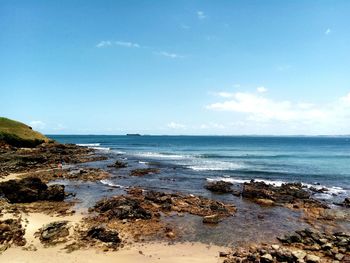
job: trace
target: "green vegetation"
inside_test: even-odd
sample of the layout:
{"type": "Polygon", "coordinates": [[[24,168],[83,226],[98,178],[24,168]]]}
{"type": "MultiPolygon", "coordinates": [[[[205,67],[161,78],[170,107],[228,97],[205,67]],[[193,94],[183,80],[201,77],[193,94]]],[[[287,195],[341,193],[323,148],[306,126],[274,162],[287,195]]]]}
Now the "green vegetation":
{"type": "Polygon", "coordinates": [[[32,130],[32,128],[20,122],[15,121],[4,117],[0,117],[0,141],[13,146],[18,147],[34,147],[44,142],[48,142],[50,140],[40,133],[32,130]]]}

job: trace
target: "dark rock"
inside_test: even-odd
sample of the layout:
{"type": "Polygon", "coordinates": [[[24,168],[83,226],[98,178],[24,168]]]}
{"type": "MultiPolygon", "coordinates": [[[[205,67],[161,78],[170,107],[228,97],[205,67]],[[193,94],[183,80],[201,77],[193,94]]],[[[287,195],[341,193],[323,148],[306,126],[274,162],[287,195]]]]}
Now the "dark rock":
{"type": "Polygon", "coordinates": [[[120,237],[119,239],[119,234],[115,231],[109,231],[107,230],[103,227],[93,227],[87,232],[87,236],[92,238],[97,239],[103,242],[108,243],[119,244],[121,241],[120,237]]]}
{"type": "Polygon", "coordinates": [[[225,252],[219,252],[219,257],[226,257],[230,254],[229,253],[225,252]]]}
{"type": "Polygon", "coordinates": [[[248,183],[244,183],[242,192],[242,196],[245,198],[251,199],[256,202],[259,202],[263,204],[278,205],[293,204],[295,208],[299,208],[304,206],[311,207],[328,208],[328,206],[316,200],[310,198],[311,196],[311,192],[303,187],[301,183],[287,183],[280,186],[270,185],[263,182],[258,182],[252,181],[248,183]]]}
{"type": "Polygon", "coordinates": [[[215,215],[204,216],[203,219],[203,223],[210,224],[218,224],[220,222],[220,218],[219,216],[215,214],[215,215]]]}
{"type": "Polygon", "coordinates": [[[9,219],[1,221],[0,222],[0,245],[7,244],[14,244],[18,246],[23,246],[27,243],[24,237],[25,231],[22,227],[21,223],[19,219],[9,219]]]}
{"type": "Polygon", "coordinates": [[[272,258],[271,254],[265,254],[260,257],[260,262],[263,263],[271,263],[273,262],[273,258],[272,258]]]}
{"type": "Polygon", "coordinates": [[[63,241],[65,237],[69,236],[69,230],[68,221],[55,221],[57,222],[53,222],[46,225],[37,232],[37,236],[39,233],[39,238],[41,242],[49,244],[54,244],[63,241]]]}
{"type": "Polygon", "coordinates": [[[170,196],[167,194],[166,193],[153,191],[151,190],[152,191],[147,191],[145,194],[145,199],[153,202],[159,204],[169,203],[170,204],[172,203],[171,196],[170,196]]]}
{"type": "Polygon", "coordinates": [[[343,202],[343,206],[349,208],[350,208],[350,198],[345,198],[343,202]]]}
{"type": "Polygon", "coordinates": [[[94,206],[93,210],[107,215],[110,219],[114,218],[121,219],[152,219],[152,214],[140,206],[140,201],[129,197],[121,196],[116,198],[105,199],[100,201],[94,206]]]}
{"type": "Polygon", "coordinates": [[[130,176],[144,176],[150,174],[156,174],[160,172],[160,170],[159,169],[149,168],[145,168],[143,169],[136,169],[131,171],[130,176]]]}
{"type": "Polygon", "coordinates": [[[232,190],[232,193],[233,195],[238,197],[241,196],[242,192],[239,190],[232,190]]]}
{"type": "Polygon", "coordinates": [[[324,193],[328,191],[328,189],[324,187],[323,187],[319,189],[311,186],[309,189],[313,192],[318,193],[324,193]]]}
{"type": "Polygon", "coordinates": [[[227,193],[231,193],[232,191],[231,187],[233,184],[229,182],[221,181],[217,181],[215,182],[210,182],[204,187],[207,189],[213,192],[218,193],[222,193],[220,194],[227,193]]]}
{"type": "Polygon", "coordinates": [[[41,200],[62,201],[64,198],[64,186],[60,185],[53,185],[49,186],[49,187],[38,178],[34,177],[30,177],[19,180],[11,180],[0,183],[0,196],[2,196],[9,200],[9,202],[14,203],[28,203],[37,201],[41,200]]]}
{"type": "Polygon", "coordinates": [[[108,165],[108,167],[113,167],[118,169],[123,168],[125,168],[129,165],[125,162],[123,162],[118,160],[112,165],[108,165]]]}
{"type": "Polygon", "coordinates": [[[51,185],[43,192],[42,197],[43,200],[54,201],[60,201],[64,200],[65,196],[65,187],[66,186],[62,185],[54,184],[56,185],[51,185]]]}

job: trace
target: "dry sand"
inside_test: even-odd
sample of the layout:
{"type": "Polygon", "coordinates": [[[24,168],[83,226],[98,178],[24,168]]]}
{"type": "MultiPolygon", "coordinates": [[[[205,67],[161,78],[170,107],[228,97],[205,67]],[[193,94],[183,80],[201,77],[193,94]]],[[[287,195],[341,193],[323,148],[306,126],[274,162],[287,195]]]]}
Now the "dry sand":
{"type": "Polygon", "coordinates": [[[165,262],[163,263],[182,262],[207,263],[222,262],[219,258],[219,252],[228,250],[227,248],[215,246],[210,246],[200,243],[176,243],[170,245],[166,243],[137,243],[127,246],[116,251],[111,251],[105,252],[95,249],[85,249],[79,250],[69,253],[63,250],[64,244],[46,248],[40,243],[39,239],[34,237],[35,232],[44,225],[54,221],[63,220],[68,220],[72,226],[77,225],[84,215],[82,211],[71,216],[51,216],[40,213],[36,213],[22,214],[23,223],[26,229],[25,237],[27,241],[26,247],[35,247],[37,251],[29,251],[25,250],[21,247],[12,247],[0,254],[0,262],[15,263],[54,263],[63,262],[67,263],[80,262],[102,262],[100,263],[119,262],[129,263],[138,262],[165,262]]]}
{"type": "Polygon", "coordinates": [[[33,263],[54,263],[63,262],[67,263],[76,262],[99,262],[103,263],[116,262],[132,263],[147,262],[162,262],[166,263],[179,262],[207,263],[221,262],[218,256],[220,251],[226,250],[222,248],[214,246],[209,247],[204,244],[196,243],[192,244],[188,243],[180,244],[168,245],[161,243],[155,243],[153,244],[138,244],[130,248],[124,248],[118,251],[112,252],[107,252],[97,251],[92,249],[88,250],[81,250],[70,253],[60,250],[60,247],[48,248],[40,248],[36,251],[25,251],[20,248],[11,248],[4,252],[0,257],[0,262],[33,263]]]}

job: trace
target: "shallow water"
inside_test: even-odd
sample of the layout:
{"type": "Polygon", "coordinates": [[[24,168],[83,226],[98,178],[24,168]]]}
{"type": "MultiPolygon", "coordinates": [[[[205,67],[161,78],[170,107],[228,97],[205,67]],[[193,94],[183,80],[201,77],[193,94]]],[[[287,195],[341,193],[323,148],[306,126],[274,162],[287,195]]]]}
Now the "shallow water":
{"type": "Polygon", "coordinates": [[[350,192],[350,137],[265,137],[243,136],[75,136],[61,135],[59,136],[49,136],[61,142],[82,144],[106,152],[121,153],[130,160],[147,166],[147,163],[155,163],[159,166],[174,168],[166,170],[166,175],[180,180],[187,180],[188,185],[181,185],[186,188],[193,186],[191,190],[196,191],[198,184],[194,183],[192,179],[224,179],[233,182],[241,182],[245,180],[258,179],[278,184],[288,181],[298,181],[312,185],[323,185],[329,188],[329,198],[334,193],[345,197],[350,192]]]}
{"type": "MultiPolygon", "coordinates": [[[[245,243],[275,241],[275,237],[307,226],[301,219],[300,213],[281,207],[263,207],[229,194],[225,195],[214,194],[204,188],[208,180],[215,180],[222,179],[238,184],[254,178],[277,184],[287,181],[300,181],[320,187],[325,184],[330,190],[327,194],[317,197],[326,199],[330,203],[336,200],[343,200],[350,189],[349,160],[348,152],[350,148],[349,141],[345,138],[299,138],[223,137],[200,137],[155,137],[99,136],[60,136],[54,138],[61,142],[80,143],[93,147],[97,147],[102,154],[106,155],[111,159],[78,165],[105,169],[112,174],[112,178],[95,183],[89,182],[82,182],[60,181],[66,185],[67,191],[75,192],[81,203],[77,204],[77,209],[90,207],[103,197],[123,194],[126,187],[135,186],[160,191],[194,194],[234,204],[237,208],[237,213],[232,217],[226,219],[217,226],[203,225],[201,217],[189,215],[183,217],[173,216],[165,217],[166,221],[177,226],[182,241],[198,241],[220,245],[240,245],[245,243]],[[139,177],[132,177],[128,175],[132,169],[153,167],[160,168],[160,173],[139,177]],[[108,168],[107,164],[112,164],[116,159],[126,161],[129,166],[122,169],[108,168]]],[[[350,229],[349,223],[341,223],[342,229],[350,229]]]]}

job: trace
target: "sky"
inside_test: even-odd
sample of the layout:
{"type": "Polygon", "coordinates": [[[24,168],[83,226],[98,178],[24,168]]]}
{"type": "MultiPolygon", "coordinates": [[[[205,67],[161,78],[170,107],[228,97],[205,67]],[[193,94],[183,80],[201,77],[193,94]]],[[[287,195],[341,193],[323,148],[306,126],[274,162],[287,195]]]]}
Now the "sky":
{"type": "Polygon", "coordinates": [[[235,0],[205,1],[180,0],[172,1],[152,0],[105,1],[71,0],[49,1],[22,0],[0,0],[0,115],[21,121],[46,134],[119,134],[132,133],[155,134],[230,135],[340,135],[350,134],[350,2],[346,0],[324,1],[235,0]]]}

